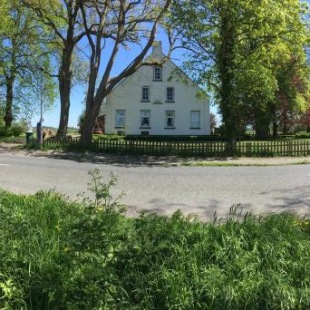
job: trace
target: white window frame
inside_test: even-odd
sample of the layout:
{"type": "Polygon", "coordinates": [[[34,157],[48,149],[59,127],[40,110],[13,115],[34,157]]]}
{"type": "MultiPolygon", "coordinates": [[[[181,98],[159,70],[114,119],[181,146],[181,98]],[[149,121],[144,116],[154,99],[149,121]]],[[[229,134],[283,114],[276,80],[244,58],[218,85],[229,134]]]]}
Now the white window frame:
{"type": "Polygon", "coordinates": [[[166,101],[169,102],[174,102],[175,100],[175,91],[174,87],[167,87],[166,90],[166,101]]]}
{"type": "Polygon", "coordinates": [[[199,110],[192,110],[190,113],[190,128],[193,129],[200,129],[201,127],[201,111],[199,110]]]}
{"type": "Polygon", "coordinates": [[[148,86],[142,86],[141,101],[148,102],[150,101],[150,87],[148,86]]]}
{"type": "Polygon", "coordinates": [[[126,110],[115,110],[115,128],[125,128],[126,120],[126,110]]]}
{"type": "Polygon", "coordinates": [[[165,128],[168,129],[172,129],[170,128],[174,129],[175,127],[175,111],[173,110],[166,110],[165,113],[165,128]],[[169,119],[172,120],[170,124],[170,122],[169,119]]]}
{"type": "Polygon", "coordinates": [[[140,110],[140,128],[150,128],[151,125],[150,121],[151,115],[151,111],[149,110],[140,110]],[[144,124],[144,120],[146,119],[147,120],[147,124],[144,124]]]}
{"type": "Polygon", "coordinates": [[[162,81],[162,67],[158,66],[154,66],[156,67],[153,67],[153,80],[156,81],[162,81]]]}

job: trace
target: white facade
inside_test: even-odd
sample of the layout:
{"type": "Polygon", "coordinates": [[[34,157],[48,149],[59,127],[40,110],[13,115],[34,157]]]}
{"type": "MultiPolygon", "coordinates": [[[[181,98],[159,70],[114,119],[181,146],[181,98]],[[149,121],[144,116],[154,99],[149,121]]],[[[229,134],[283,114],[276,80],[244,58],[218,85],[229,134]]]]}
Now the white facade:
{"type": "MultiPolygon", "coordinates": [[[[107,97],[101,108],[101,115],[105,115],[105,134],[124,133],[130,135],[210,135],[210,123],[209,104],[206,99],[199,99],[197,95],[200,90],[196,85],[177,68],[178,67],[169,60],[160,66],[143,66],[137,72],[125,79],[115,87],[107,97]]],[[[150,57],[160,59],[164,56],[161,51],[161,42],[157,42],[150,57]]]]}

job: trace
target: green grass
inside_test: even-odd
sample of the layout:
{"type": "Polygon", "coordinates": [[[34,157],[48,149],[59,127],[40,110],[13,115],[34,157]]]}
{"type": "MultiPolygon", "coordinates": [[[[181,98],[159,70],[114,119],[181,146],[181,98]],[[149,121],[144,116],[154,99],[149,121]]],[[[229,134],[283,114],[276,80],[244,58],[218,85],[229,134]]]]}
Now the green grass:
{"type": "MultiPolygon", "coordinates": [[[[236,162],[229,162],[213,161],[215,162],[209,161],[202,161],[182,162],[178,165],[180,166],[201,167],[230,167],[251,166],[261,167],[272,166],[278,166],[299,165],[306,165],[310,164],[310,159],[308,160],[302,160],[294,162],[282,163],[264,163],[254,162],[250,163],[236,162]]],[[[169,164],[166,165],[169,166],[169,164]]]]}
{"type": "Polygon", "coordinates": [[[24,144],[26,143],[26,139],[25,134],[20,135],[22,136],[14,137],[13,136],[7,137],[0,137],[0,142],[18,144],[24,144]]]}
{"type": "Polygon", "coordinates": [[[68,202],[66,198],[52,192],[41,192],[28,196],[0,191],[0,309],[233,309],[310,309],[310,221],[287,213],[273,214],[257,217],[247,214],[241,217],[234,208],[224,223],[202,223],[192,218],[187,218],[177,211],[171,218],[143,214],[137,219],[126,218],[110,195],[110,187],[115,184],[115,178],[106,184],[92,173],[96,198],[94,202],[87,200],[82,203],[68,202]]]}

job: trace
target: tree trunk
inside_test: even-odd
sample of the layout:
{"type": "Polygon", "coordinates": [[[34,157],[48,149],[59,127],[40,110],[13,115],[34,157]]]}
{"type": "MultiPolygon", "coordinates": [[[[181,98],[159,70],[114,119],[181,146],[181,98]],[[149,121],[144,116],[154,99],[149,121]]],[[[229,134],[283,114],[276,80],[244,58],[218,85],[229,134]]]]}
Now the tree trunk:
{"type": "Polygon", "coordinates": [[[59,136],[66,135],[67,133],[69,117],[70,105],[70,99],[72,79],[72,70],[71,72],[72,56],[73,46],[67,46],[63,51],[61,68],[60,68],[58,81],[59,79],[60,102],[61,107],[60,114],[60,119],[57,134],[59,136]]]}
{"type": "Polygon", "coordinates": [[[15,80],[14,76],[10,76],[12,77],[6,77],[6,102],[5,113],[4,117],[5,127],[7,128],[11,127],[13,119],[13,115],[12,111],[13,105],[13,96],[14,78],[15,80]]]}
{"type": "Polygon", "coordinates": [[[277,121],[274,121],[273,124],[273,137],[274,139],[278,137],[278,125],[277,121]]]}
{"type": "Polygon", "coordinates": [[[85,146],[89,146],[92,142],[92,138],[93,130],[97,117],[98,117],[101,105],[101,101],[96,100],[90,101],[92,99],[89,99],[86,104],[85,118],[84,123],[82,130],[80,139],[80,143],[85,146]]]}
{"type": "Polygon", "coordinates": [[[288,133],[288,127],[286,119],[283,123],[283,130],[282,134],[285,135],[289,134],[288,133]]]}
{"type": "Polygon", "coordinates": [[[255,121],[255,127],[256,135],[257,135],[259,139],[265,139],[269,138],[270,134],[270,125],[272,121],[270,114],[268,111],[260,109],[261,108],[256,108],[254,113],[255,121]]]}
{"type": "Polygon", "coordinates": [[[222,38],[222,43],[219,49],[219,61],[218,65],[221,83],[221,88],[220,92],[221,100],[220,104],[225,126],[227,145],[227,155],[235,155],[236,151],[236,143],[237,133],[240,122],[240,116],[237,112],[237,103],[234,94],[234,57],[235,35],[235,30],[233,27],[233,22],[229,14],[222,17],[221,31],[220,34],[222,38]]]}
{"type": "Polygon", "coordinates": [[[232,156],[236,155],[237,149],[237,140],[235,126],[234,127],[231,123],[230,125],[226,127],[226,135],[227,145],[226,152],[227,150],[227,155],[232,156]],[[229,129],[230,127],[230,131],[229,129]]]}

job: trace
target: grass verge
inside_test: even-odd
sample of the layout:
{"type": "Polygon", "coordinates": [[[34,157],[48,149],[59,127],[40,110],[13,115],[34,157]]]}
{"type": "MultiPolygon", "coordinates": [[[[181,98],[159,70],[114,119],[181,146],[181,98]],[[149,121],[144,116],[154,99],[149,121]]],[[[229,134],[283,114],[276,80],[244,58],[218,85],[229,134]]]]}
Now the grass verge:
{"type": "Polygon", "coordinates": [[[283,163],[285,162],[273,163],[259,163],[253,162],[249,163],[243,162],[232,162],[230,161],[226,162],[222,162],[214,161],[216,162],[210,161],[202,161],[182,162],[178,165],[180,166],[201,167],[209,167],[207,166],[215,167],[231,167],[252,166],[258,167],[275,166],[279,166],[300,165],[305,165],[310,164],[310,160],[302,160],[298,161],[291,162],[283,163]]]}
{"type": "Polygon", "coordinates": [[[65,197],[53,192],[39,192],[31,196],[17,195],[2,191],[0,195],[0,309],[233,309],[310,309],[310,221],[285,213],[256,217],[248,214],[241,218],[233,210],[225,223],[202,223],[197,220],[185,217],[178,211],[171,217],[161,217],[154,215],[142,215],[136,219],[126,219],[118,202],[111,199],[110,188],[115,182],[115,178],[106,184],[93,174],[95,198],[93,202],[86,199],[82,204],[67,201],[65,197]]]}

